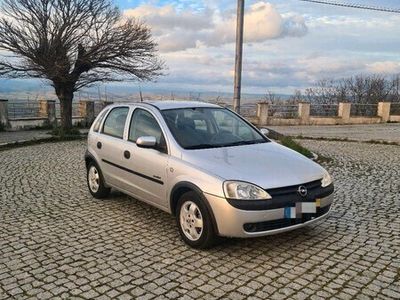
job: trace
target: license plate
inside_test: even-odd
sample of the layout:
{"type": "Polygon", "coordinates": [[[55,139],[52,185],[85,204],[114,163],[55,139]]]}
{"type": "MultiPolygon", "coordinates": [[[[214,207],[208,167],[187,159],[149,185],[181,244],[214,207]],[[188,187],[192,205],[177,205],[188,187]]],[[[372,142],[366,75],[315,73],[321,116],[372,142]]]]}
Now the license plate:
{"type": "Polygon", "coordinates": [[[320,205],[318,199],[317,200],[316,202],[300,202],[296,203],[296,207],[285,207],[284,210],[284,218],[287,219],[292,219],[301,218],[302,214],[316,214],[317,210],[317,208],[320,205]]]}
{"type": "Polygon", "coordinates": [[[314,202],[305,202],[301,203],[301,209],[302,213],[308,213],[315,214],[317,212],[316,209],[316,203],[314,202]]]}
{"type": "Polygon", "coordinates": [[[296,219],[296,207],[285,207],[284,211],[284,215],[285,219],[296,219]]]}

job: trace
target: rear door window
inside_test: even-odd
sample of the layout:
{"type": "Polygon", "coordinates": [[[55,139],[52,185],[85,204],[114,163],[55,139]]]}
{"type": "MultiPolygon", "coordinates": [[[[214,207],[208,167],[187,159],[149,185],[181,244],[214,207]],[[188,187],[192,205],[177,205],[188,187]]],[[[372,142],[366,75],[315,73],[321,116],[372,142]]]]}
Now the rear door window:
{"type": "Polygon", "coordinates": [[[128,115],[129,109],[128,107],[119,107],[112,109],[112,110],[108,115],[104,123],[103,132],[105,134],[122,139],[123,137],[126,120],[128,115]]]}

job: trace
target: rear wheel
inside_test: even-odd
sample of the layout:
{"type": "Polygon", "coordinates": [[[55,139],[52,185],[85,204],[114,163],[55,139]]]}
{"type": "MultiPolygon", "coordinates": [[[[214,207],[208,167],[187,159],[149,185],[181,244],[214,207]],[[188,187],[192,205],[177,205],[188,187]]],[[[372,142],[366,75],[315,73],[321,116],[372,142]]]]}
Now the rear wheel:
{"type": "Polygon", "coordinates": [[[87,169],[87,182],[89,190],[93,197],[100,199],[104,198],[108,196],[110,192],[110,188],[107,188],[105,185],[104,179],[100,169],[96,163],[94,162],[90,162],[87,169]]]}
{"type": "Polygon", "coordinates": [[[199,248],[203,249],[211,247],[216,242],[216,235],[212,226],[211,215],[209,211],[199,195],[195,192],[191,191],[182,195],[178,201],[177,209],[176,213],[177,223],[181,236],[185,243],[194,248],[199,248]]]}

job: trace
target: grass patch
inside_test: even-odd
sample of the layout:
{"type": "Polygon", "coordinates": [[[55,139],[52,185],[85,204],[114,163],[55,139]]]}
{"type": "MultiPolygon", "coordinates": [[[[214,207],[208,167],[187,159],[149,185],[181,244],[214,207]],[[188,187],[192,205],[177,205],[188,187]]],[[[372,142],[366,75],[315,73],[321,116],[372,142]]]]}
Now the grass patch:
{"type": "Polygon", "coordinates": [[[32,127],[30,127],[23,130],[25,130],[29,131],[40,130],[51,130],[55,127],[53,125],[47,124],[43,124],[45,125],[40,125],[32,127]]]}
{"type": "Polygon", "coordinates": [[[332,141],[347,142],[351,142],[354,140],[349,140],[346,136],[345,138],[327,137],[312,137],[300,135],[296,135],[298,136],[294,136],[291,138],[302,140],[311,140],[328,141],[332,141]]]}
{"type": "Polygon", "coordinates": [[[277,141],[284,146],[285,146],[307,157],[308,158],[314,158],[314,154],[309,150],[301,145],[297,142],[291,137],[290,136],[286,136],[276,131],[269,128],[267,128],[269,132],[268,137],[269,138],[277,141]]]}
{"type": "Polygon", "coordinates": [[[317,162],[321,164],[325,164],[332,163],[334,160],[332,158],[324,156],[318,153],[317,156],[318,154],[318,159],[316,159],[316,163],[317,162]]]}
{"type": "Polygon", "coordinates": [[[64,130],[64,129],[60,127],[56,127],[50,132],[48,133],[55,137],[65,138],[72,137],[78,137],[82,136],[82,135],[79,129],[75,127],[72,128],[68,130],[64,130]]]}
{"type": "Polygon", "coordinates": [[[396,142],[387,141],[379,140],[369,140],[367,141],[363,141],[363,143],[373,144],[386,145],[395,145],[399,146],[400,144],[396,142]]]}
{"type": "Polygon", "coordinates": [[[287,147],[309,158],[311,158],[314,156],[312,152],[295,141],[290,137],[285,136],[285,137],[280,138],[279,141],[282,145],[287,147]]]}
{"type": "Polygon", "coordinates": [[[400,143],[396,142],[380,140],[354,140],[346,138],[338,138],[332,137],[334,138],[318,137],[313,137],[298,135],[291,138],[302,140],[312,140],[319,141],[340,142],[346,142],[357,143],[370,144],[387,145],[391,145],[400,146],[400,143]]]}

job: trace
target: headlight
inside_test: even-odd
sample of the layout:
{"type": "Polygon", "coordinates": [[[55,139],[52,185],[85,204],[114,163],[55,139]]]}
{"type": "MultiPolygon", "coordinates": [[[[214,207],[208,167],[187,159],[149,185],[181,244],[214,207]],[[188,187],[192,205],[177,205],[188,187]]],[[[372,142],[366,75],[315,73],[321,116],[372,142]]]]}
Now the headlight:
{"type": "Polygon", "coordinates": [[[246,182],[234,181],[226,181],[223,185],[225,197],[229,199],[246,200],[264,200],[272,198],[266,191],[259,187],[255,185],[246,182]]]}
{"type": "Polygon", "coordinates": [[[321,183],[322,187],[326,187],[330,185],[331,183],[332,185],[332,179],[328,172],[325,172],[325,173],[322,180],[321,179],[321,183]]]}

